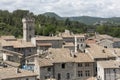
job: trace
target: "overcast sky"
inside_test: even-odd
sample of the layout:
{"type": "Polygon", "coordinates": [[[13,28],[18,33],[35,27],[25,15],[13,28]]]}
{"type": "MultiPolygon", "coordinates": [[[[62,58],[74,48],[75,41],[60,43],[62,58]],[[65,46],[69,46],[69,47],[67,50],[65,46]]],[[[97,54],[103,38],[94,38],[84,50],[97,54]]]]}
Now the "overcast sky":
{"type": "Polygon", "coordinates": [[[29,10],[35,14],[41,14],[47,12],[54,12],[61,16],[89,16],[106,17],[120,17],[120,0],[0,0],[0,9],[5,10],[13,11],[14,10],[18,9],[29,10]]]}

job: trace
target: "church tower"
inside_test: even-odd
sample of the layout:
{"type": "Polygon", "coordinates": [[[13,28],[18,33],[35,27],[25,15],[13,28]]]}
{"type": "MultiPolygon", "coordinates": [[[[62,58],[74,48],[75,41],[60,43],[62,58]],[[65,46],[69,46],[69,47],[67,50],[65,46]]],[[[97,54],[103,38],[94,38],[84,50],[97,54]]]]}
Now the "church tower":
{"type": "Polygon", "coordinates": [[[23,27],[23,40],[27,42],[31,42],[31,39],[34,38],[35,34],[35,29],[34,31],[35,23],[34,25],[35,19],[28,17],[27,17],[22,19],[23,27]]]}

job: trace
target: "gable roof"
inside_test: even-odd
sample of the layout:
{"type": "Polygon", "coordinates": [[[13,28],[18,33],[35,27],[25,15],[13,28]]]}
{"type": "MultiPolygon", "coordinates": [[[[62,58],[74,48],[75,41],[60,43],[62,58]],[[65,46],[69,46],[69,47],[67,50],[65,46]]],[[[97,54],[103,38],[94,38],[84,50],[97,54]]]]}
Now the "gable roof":
{"type": "Polygon", "coordinates": [[[17,68],[12,68],[14,67],[10,68],[0,68],[0,80],[9,79],[13,79],[20,78],[29,77],[36,76],[38,75],[30,71],[19,69],[19,72],[17,72],[17,68]]]}
{"type": "Polygon", "coordinates": [[[85,50],[87,50],[89,55],[94,59],[100,58],[104,58],[115,57],[115,55],[113,55],[111,51],[109,50],[111,49],[105,48],[96,44],[89,44],[90,47],[85,50]]]}
{"type": "Polygon", "coordinates": [[[120,68],[120,61],[110,60],[108,61],[98,61],[97,63],[103,68],[120,68]]]}
{"type": "Polygon", "coordinates": [[[43,67],[44,66],[51,66],[55,63],[60,63],[75,62],[77,63],[82,62],[94,62],[90,57],[88,54],[82,53],[75,53],[77,54],[73,53],[74,54],[76,55],[74,56],[70,55],[72,54],[70,50],[65,48],[56,49],[50,48],[49,51],[48,55],[44,58],[42,58],[38,59],[38,61],[39,65],[43,67]]]}

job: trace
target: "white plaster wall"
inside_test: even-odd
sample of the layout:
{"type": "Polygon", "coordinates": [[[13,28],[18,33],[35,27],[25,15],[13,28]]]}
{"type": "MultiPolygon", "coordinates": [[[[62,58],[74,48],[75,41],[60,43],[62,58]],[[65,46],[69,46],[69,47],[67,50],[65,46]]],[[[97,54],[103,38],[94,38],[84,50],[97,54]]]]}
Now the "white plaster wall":
{"type": "Polygon", "coordinates": [[[7,56],[4,52],[3,54],[3,61],[6,61],[7,60],[7,56]]]}
{"type": "Polygon", "coordinates": [[[104,80],[104,70],[97,62],[97,78],[102,79],[100,80],[104,80]]]}

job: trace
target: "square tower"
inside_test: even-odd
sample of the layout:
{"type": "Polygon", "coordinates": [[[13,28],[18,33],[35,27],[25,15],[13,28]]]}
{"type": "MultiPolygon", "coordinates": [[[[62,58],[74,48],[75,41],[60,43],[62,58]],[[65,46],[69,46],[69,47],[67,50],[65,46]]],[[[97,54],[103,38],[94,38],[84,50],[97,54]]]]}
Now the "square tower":
{"type": "Polygon", "coordinates": [[[31,39],[35,36],[35,32],[34,28],[35,24],[34,25],[35,19],[28,17],[22,19],[23,27],[23,40],[27,42],[31,42],[31,39]]]}

